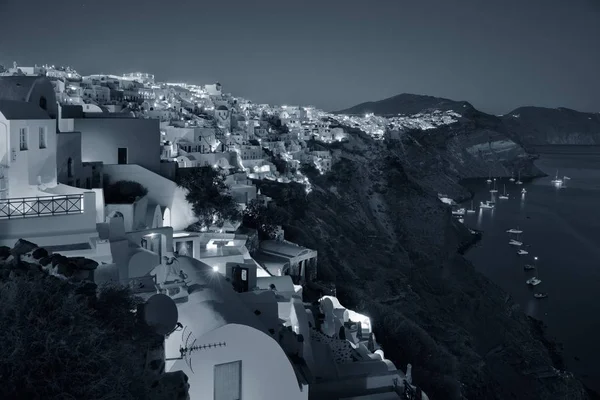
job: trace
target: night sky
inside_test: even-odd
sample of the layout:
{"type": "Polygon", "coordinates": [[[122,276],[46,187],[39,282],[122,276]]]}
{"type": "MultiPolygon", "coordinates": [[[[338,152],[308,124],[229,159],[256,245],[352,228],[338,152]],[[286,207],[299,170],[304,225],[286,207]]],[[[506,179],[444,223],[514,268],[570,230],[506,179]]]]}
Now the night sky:
{"type": "Polygon", "coordinates": [[[200,84],[221,81],[226,91],[261,103],[314,105],[329,111],[345,108],[365,101],[381,99],[401,93],[425,94],[469,101],[483,111],[500,114],[522,105],[561,106],[600,113],[600,0],[232,0],[228,1],[176,0],[61,0],[51,1],[0,0],[0,63],[9,66],[15,61],[24,66],[39,64],[71,65],[83,74],[98,73],[150,72],[160,81],[181,81],[200,84]]]}

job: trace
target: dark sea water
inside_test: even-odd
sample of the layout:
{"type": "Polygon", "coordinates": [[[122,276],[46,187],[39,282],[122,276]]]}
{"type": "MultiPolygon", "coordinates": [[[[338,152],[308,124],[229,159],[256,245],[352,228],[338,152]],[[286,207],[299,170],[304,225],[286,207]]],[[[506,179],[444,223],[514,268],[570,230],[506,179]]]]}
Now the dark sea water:
{"type": "MultiPolygon", "coordinates": [[[[550,176],[518,186],[506,179],[497,180],[498,194],[502,193],[504,183],[510,195],[510,200],[496,200],[495,210],[481,210],[474,214],[466,215],[464,221],[467,226],[484,231],[483,240],[465,255],[473,262],[476,268],[510,294],[526,313],[547,323],[550,337],[563,345],[563,354],[569,370],[575,373],[592,389],[600,392],[600,147],[581,149],[561,145],[559,150],[542,154],[536,165],[550,176]],[[515,247],[508,244],[510,235],[505,230],[520,227],[524,232],[521,239],[529,255],[517,256],[515,247]],[[536,272],[523,270],[524,263],[533,263],[533,257],[537,257],[537,276],[543,281],[533,289],[524,282],[536,272]],[[551,182],[558,168],[559,177],[568,176],[567,187],[557,188],[551,182]],[[536,292],[548,292],[548,299],[536,299],[532,296],[536,292]],[[523,197],[520,193],[522,186],[528,191],[523,197]]],[[[475,205],[491,196],[488,184],[483,181],[465,183],[475,194],[475,205]]]]}

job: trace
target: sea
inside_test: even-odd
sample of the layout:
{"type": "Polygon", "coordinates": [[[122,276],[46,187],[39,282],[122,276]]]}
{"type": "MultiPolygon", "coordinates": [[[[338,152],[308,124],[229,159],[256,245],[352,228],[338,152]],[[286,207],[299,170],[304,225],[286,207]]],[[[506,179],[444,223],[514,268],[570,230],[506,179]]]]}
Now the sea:
{"type": "MultiPolygon", "coordinates": [[[[505,178],[496,179],[496,208],[465,215],[464,222],[468,227],[483,231],[482,240],[467,252],[466,256],[478,270],[511,295],[527,314],[546,323],[548,337],[562,345],[562,354],[569,371],[574,373],[591,389],[600,393],[600,155],[600,146],[563,146],[539,147],[540,156],[535,165],[549,176],[518,185],[505,178]],[[517,255],[517,247],[509,245],[510,235],[506,231],[512,228],[523,230],[520,240],[528,255],[517,255]],[[525,280],[536,275],[542,282],[534,287],[527,285],[525,280]],[[570,178],[560,187],[551,182],[557,175],[561,180],[565,176],[570,178]],[[524,271],[524,264],[535,264],[536,271],[524,271]],[[510,198],[504,201],[497,198],[505,189],[510,198]],[[548,298],[534,299],[534,293],[547,293],[548,298]],[[520,194],[523,187],[527,193],[520,194]]],[[[474,205],[492,198],[491,185],[483,179],[464,183],[474,194],[474,205]]],[[[469,209],[471,200],[462,205],[469,209]]]]}

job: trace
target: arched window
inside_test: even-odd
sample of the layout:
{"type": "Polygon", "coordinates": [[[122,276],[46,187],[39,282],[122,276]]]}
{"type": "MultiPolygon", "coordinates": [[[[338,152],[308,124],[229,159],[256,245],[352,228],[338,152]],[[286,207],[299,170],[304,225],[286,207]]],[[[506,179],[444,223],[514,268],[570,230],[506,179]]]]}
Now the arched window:
{"type": "Polygon", "coordinates": [[[41,96],[39,101],[39,105],[43,110],[47,110],[47,101],[45,97],[43,96],[41,96]]]}
{"type": "Polygon", "coordinates": [[[72,158],[69,158],[67,164],[67,170],[68,178],[72,178],[73,176],[73,162],[72,158]]]}

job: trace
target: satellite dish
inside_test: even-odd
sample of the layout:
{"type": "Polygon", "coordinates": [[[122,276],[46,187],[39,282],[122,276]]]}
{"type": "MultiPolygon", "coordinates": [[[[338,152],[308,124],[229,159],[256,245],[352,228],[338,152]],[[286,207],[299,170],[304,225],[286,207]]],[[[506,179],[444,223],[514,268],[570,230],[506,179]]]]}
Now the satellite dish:
{"type": "Polygon", "coordinates": [[[178,311],[175,301],[165,294],[156,294],[148,299],[144,306],[143,315],[146,324],[153,328],[155,332],[161,335],[166,335],[172,332],[176,328],[178,320],[178,311]]]}

